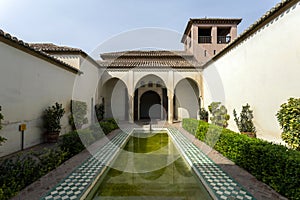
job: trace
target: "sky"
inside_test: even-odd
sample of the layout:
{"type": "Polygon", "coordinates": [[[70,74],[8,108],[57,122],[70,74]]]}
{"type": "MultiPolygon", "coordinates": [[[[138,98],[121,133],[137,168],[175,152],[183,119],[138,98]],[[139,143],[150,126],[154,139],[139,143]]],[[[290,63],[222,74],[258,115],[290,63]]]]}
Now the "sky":
{"type": "Polygon", "coordinates": [[[149,38],[154,36],[158,31],[160,35],[163,31],[163,37],[157,40],[157,36],[151,39],[159,43],[163,43],[162,38],[168,38],[168,45],[159,48],[169,48],[182,50],[183,46],[180,42],[180,38],[190,18],[216,17],[227,18],[241,18],[243,19],[238,28],[238,33],[242,33],[247,28],[278,3],[281,0],[253,0],[249,1],[243,0],[141,0],[0,0],[0,29],[11,34],[26,42],[44,42],[80,48],[87,53],[92,55],[96,48],[102,45],[104,48],[100,51],[111,51],[122,50],[122,47],[112,45],[118,41],[125,41],[131,39],[149,38]],[[168,36],[169,34],[178,36],[168,36]]]}

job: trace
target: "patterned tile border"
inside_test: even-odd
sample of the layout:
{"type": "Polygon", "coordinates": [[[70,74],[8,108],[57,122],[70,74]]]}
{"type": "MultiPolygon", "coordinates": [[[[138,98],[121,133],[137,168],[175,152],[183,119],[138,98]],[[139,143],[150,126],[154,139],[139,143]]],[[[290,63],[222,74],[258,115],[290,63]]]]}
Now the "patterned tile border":
{"type": "Polygon", "coordinates": [[[174,143],[189,164],[206,187],[209,192],[214,199],[239,199],[254,200],[255,198],[250,194],[240,185],[232,178],[227,174],[223,171],[211,160],[197,147],[184,136],[180,131],[175,128],[168,128],[169,135],[170,135],[174,143]]]}
{"type": "MultiPolygon", "coordinates": [[[[58,184],[44,196],[41,200],[64,200],[83,199],[85,194],[102,175],[107,167],[115,158],[118,152],[118,149],[124,145],[133,131],[133,128],[128,128],[116,136],[108,143],[96,151],[95,155],[91,156],[78,167],[67,177],[58,184]]],[[[197,147],[184,136],[180,131],[175,128],[160,129],[161,130],[167,130],[169,135],[178,149],[197,175],[201,181],[206,187],[208,191],[214,199],[245,199],[254,200],[254,197],[250,194],[241,186],[232,179],[229,175],[224,172],[211,160],[197,147]]]]}
{"type": "Polygon", "coordinates": [[[109,142],[101,148],[97,150],[95,154],[91,156],[82,164],[78,167],[67,177],[63,180],[45,195],[41,200],[66,200],[81,199],[82,197],[90,187],[104,172],[107,166],[112,162],[116,155],[118,151],[118,149],[124,145],[129,137],[132,129],[128,129],[128,130],[121,132],[117,135],[109,142]]]}

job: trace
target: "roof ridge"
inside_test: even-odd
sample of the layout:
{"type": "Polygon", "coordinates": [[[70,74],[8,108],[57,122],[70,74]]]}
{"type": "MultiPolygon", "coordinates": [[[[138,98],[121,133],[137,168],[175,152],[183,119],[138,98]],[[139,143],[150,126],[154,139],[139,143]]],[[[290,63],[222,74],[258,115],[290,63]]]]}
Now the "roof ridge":
{"type": "Polygon", "coordinates": [[[19,46],[20,47],[24,48],[41,56],[45,59],[49,59],[49,60],[58,64],[62,65],[70,70],[70,71],[78,73],[80,71],[72,66],[58,59],[57,59],[51,55],[50,55],[45,52],[34,48],[30,46],[30,44],[21,40],[14,36],[6,32],[1,29],[0,30],[0,37],[1,37],[8,41],[13,43],[14,44],[19,46]]]}

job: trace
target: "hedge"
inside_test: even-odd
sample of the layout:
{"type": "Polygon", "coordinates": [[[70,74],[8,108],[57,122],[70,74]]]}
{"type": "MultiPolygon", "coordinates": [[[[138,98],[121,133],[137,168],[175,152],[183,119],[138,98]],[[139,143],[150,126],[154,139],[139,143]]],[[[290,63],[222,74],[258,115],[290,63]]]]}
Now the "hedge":
{"type": "Polygon", "coordinates": [[[41,177],[57,167],[64,162],[73,156],[85,149],[85,145],[91,144],[113,130],[118,128],[117,124],[114,119],[109,119],[98,124],[95,124],[84,130],[77,131],[73,131],[62,136],[60,138],[58,145],[56,149],[44,149],[43,151],[36,153],[33,152],[21,154],[0,161],[0,200],[6,200],[18,194],[17,193],[21,190],[41,177]]]}
{"type": "Polygon", "coordinates": [[[217,130],[220,134],[216,143],[213,147],[222,154],[252,174],[259,180],[267,184],[279,193],[291,199],[300,199],[300,152],[295,150],[289,149],[285,146],[274,144],[255,138],[251,138],[245,135],[242,135],[233,131],[212,125],[206,122],[193,119],[184,119],[182,125],[185,129],[202,141],[207,141],[208,133],[212,130],[217,130]]]}

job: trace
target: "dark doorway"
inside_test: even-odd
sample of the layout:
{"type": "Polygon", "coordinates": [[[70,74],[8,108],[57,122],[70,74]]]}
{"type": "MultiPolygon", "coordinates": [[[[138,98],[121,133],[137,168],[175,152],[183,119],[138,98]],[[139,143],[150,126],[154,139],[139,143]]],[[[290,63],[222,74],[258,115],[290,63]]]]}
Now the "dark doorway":
{"type": "Polygon", "coordinates": [[[140,101],[140,119],[160,119],[161,117],[161,101],[160,97],[156,92],[152,91],[147,91],[141,96],[140,101]]]}

